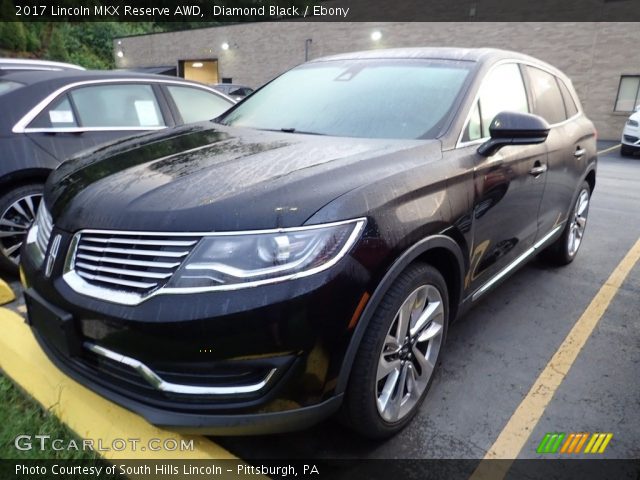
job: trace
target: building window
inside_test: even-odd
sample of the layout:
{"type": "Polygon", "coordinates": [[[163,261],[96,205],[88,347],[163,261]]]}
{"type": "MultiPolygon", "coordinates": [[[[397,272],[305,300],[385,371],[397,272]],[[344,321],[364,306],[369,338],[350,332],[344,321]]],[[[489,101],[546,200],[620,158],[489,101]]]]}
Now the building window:
{"type": "Polygon", "coordinates": [[[640,102],[640,75],[633,76],[625,75],[621,77],[615,107],[615,111],[626,112],[632,112],[640,102]]]}

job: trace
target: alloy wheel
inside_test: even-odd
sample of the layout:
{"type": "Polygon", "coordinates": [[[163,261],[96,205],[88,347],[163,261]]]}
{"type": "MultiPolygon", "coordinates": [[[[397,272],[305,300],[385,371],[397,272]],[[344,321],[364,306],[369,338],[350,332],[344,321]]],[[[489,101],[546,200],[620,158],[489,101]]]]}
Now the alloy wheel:
{"type": "Polygon", "coordinates": [[[583,236],[585,231],[588,213],[589,201],[589,192],[584,188],[579,195],[575,205],[573,214],[570,221],[569,234],[567,237],[567,251],[571,257],[575,256],[581,244],[583,236]]]}
{"type": "Polygon", "coordinates": [[[19,198],[8,207],[0,216],[0,254],[17,266],[20,259],[20,250],[28,230],[36,217],[36,213],[42,197],[42,194],[31,194],[19,198]]]}
{"type": "Polygon", "coordinates": [[[376,380],[376,406],[381,417],[388,422],[396,422],[408,415],[420,400],[431,379],[442,343],[444,330],[444,308],[442,295],[434,285],[423,285],[414,290],[405,300],[396,314],[385,339],[379,359],[376,380]]]}

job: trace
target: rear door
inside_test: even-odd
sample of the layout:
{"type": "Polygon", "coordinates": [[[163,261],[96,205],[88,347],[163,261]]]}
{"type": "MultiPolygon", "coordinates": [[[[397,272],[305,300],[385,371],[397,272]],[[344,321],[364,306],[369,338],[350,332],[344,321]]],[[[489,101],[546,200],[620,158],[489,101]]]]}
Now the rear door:
{"type": "Polygon", "coordinates": [[[552,126],[546,142],[548,165],[545,189],[538,218],[539,222],[539,239],[551,232],[565,221],[578,187],[578,180],[585,172],[587,160],[594,155],[595,132],[591,124],[579,111],[577,104],[564,81],[550,72],[534,66],[527,66],[526,70],[531,93],[534,113],[544,118],[552,126]]]}
{"type": "Polygon", "coordinates": [[[469,276],[466,280],[466,287],[474,291],[513,262],[533,245],[537,232],[537,216],[544,188],[545,173],[535,173],[546,165],[546,149],[545,145],[506,146],[490,157],[484,157],[476,153],[478,145],[489,138],[489,126],[495,115],[503,111],[531,112],[520,66],[516,63],[506,63],[494,67],[483,80],[477,102],[474,107],[462,137],[461,146],[468,145],[475,160],[474,179],[474,204],[472,214],[473,243],[470,251],[471,265],[469,276]]]}
{"type": "Polygon", "coordinates": [[[157,87],[150,83],[135,82],[137,83],[117,82],[119,83],[98,83],[76,87],[64,93],[51,102],[25,129],[25,134],[60,161],[82,150],[144,132],[163,128],[174,123],[167,108],[157,94],[157,87]]]}

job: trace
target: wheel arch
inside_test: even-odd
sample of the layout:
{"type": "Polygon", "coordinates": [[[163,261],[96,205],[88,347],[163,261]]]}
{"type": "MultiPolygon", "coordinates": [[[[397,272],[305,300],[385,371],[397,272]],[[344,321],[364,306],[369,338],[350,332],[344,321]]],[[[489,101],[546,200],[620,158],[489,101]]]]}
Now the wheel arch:
{"type": "Polygon", "coordinates": [[[12,172],[1,177],[0,178],[0,191],[7,192],[9,187],[17,187],[32,183],[40,183],[44,184],[49,175],[52,171],[52,169],[44,168],[30,168],[12,172]]]}
{"type": "Polygon", "coordinates": [[[396,259],[376,288],[361,315],[351,339],[341,366],[336,386],[336,395],[345,392],[352,366],[362,339],[370,321],[376,309],[389,288],[402,272],[412,263],[422,261],[430,264],[442,274],[449,290],[450,321],[456,317],[462,296],[465,264],[464,256],[458,243],[450,236],[440,234],[427,237],[414,244],[396,259]]]}

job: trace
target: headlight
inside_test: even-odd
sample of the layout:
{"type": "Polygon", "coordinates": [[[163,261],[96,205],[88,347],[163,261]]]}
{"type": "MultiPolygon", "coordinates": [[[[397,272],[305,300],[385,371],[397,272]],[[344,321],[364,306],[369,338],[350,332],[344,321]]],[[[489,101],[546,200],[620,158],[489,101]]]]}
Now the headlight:
{"type": "Polygon", "coordinates": [[[310,275],[331,267],[347,253],[361,234],[365,224],[365,218],[341,222],[288,229],[227,234],[222,233],[204,237],[185,260],[166,286],[167,289],[181,289],[185,288],[202,289],[229,289],[290,279],[310,275]]]}
{"type": "Polygon", "coordinates": [[[627,122],[627,124],[628,126],[637,127],[639,126],[639,122],[638,121],[629,119],[627,122]]]}

